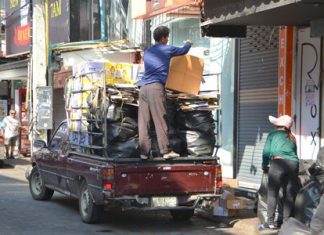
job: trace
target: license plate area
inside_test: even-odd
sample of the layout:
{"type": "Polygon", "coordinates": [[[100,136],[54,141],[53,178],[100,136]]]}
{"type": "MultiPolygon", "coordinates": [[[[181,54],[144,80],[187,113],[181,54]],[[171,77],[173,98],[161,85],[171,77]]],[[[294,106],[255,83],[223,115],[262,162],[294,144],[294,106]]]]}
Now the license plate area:
{"type": "Polygon", "coordinates": [[[151,200],[151,207],[176,207],[178,203],[177,197],[152,197],[151,200]]]}

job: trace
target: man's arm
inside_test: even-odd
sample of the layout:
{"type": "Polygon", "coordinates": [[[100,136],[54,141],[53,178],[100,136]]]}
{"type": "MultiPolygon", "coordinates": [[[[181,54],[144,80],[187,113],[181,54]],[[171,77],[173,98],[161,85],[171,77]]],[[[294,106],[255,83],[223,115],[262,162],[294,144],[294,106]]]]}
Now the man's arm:
{"type": "Polygon", "coordinates": [[[172,46],[171,55],[174,56],[178,56],[182,55],[187,54],[191,47],[192,43],[190,41],[186,41],[183,47],[176,47],[172,46]]]}

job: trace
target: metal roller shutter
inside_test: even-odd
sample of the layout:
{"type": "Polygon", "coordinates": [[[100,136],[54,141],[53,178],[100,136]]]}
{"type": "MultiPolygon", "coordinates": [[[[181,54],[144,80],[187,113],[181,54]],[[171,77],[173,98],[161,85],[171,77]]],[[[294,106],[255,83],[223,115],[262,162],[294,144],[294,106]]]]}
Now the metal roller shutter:
{"type": "Polygon", "coordinates": [[[66,118],[65,108],[64,103],[65,105],[64,96],[64,89],[54,89],[53,96],[53,113],[54,127],[53,131],[57,128],[60,123],[66,118]]]}
{"type": "Polygon", "coordinates": [[[252,26],[247,28],[247,37],[239,41],[239,63],[238,74],[239,78],[238,89],[238,106],[237,135],[238,139],[237,166],[237,177],[239,181],[239,186],[257,189],[261,181],[262,171],[261,167],[263,147],[267,136],[272,127],[268,120],[268,115],[277,115],[278,66],[279,40],[279,32],[277,27],[259,26],[252,26]]]}

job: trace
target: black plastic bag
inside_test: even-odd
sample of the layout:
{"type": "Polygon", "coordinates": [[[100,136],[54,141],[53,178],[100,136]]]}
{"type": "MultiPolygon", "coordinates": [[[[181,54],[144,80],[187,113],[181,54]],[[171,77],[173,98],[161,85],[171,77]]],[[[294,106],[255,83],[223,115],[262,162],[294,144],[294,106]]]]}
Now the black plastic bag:
{"type": "Polygon", "coordinates": [[[317,159],[316,163],[321,167],[322,167],[323,170],[324,168],[324,147],[320,148],[317,158],[317,159]]]}
{"type": "Polygon", "coordinates": [[[215,127],[215,122],[211,111],[196,111],[184,112],[180,110],[176,114],[176,121],[175,123],[178,129],[182,130],[186,130],[195,131],[202,133],[214,133],[215,127]]]}
{"type": "Polygon", "coordinates": [[[318,206],[316,209],[315,213],[312,218],[310,226],[311,234],[314,235],[324,235],[324,195],[322,194],[319,205],[318,206]]]}
{"type": "Polygon", "coordinates": [[[310,181],[312,180],[311,176],[311,172],[310,174],[309,170],[312,166],[314,164],[314,160],[300,160],[299,163],[299,171],[298,175],[299,185],[299,189],[300,189],[310,181]]]}
{"type": "Polygon", "coordinates": [[[313,181],[308,182],[298,193],[296,197],[295,204],[294,216],[295,218],[309,227],[310,225],[311,220],[319,203],[321,195],[321,187],[320,183],[316,180],[311,180],[313,181]]]}
{"type": "Polygon", "coordinates": [[[179,131],[178,134],[189,155],[195,156],[210,155],[212,154],[214,149],[215,143],[215,136],[213,135],[206,135],[206,134],[195,131],[179,131]]]}
{"type": "Polygon", "coordinates": [[[133,119],[129,117],[124,117],[123,121],[113,122],[107,123],[107,135],[108,143],[112,141],[126,141],[126,140],[135,136],[138,134],[138,127],[137,122],[133,119]]]}
{"type": "Polygon", "coordinates": [[[114,158],[140,158],[140,154],[139,150],[138,139],[137,137],[133,137],[135,138],[131,138],[126,141],[114,141],[110,143],[107,149],[108,156],[114,158]]]}
{"type": "MultiPolygon", "coordinates": [[[[309,235],[311,234],[308,227],[304,224],[296,219],[292,217],[290,217],[282,226],[278,234],[279,235],[309,235]]],[[[315,234],[318,235],[320,234],[315,234]]]]}

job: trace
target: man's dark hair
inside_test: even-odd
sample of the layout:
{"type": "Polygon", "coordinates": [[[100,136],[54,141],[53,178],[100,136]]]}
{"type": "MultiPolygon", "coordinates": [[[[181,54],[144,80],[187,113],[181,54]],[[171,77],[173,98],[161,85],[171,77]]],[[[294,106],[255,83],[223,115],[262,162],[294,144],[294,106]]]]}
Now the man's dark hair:
{"type": "Polygon", "coordinates": [[[160,26],[156,28],[153,33],[153,37],[156,42],[159,42],[163,37],[167,37],[169,36],[169,32],[170,32],[169,28],[165,26],[160,26]]]}

